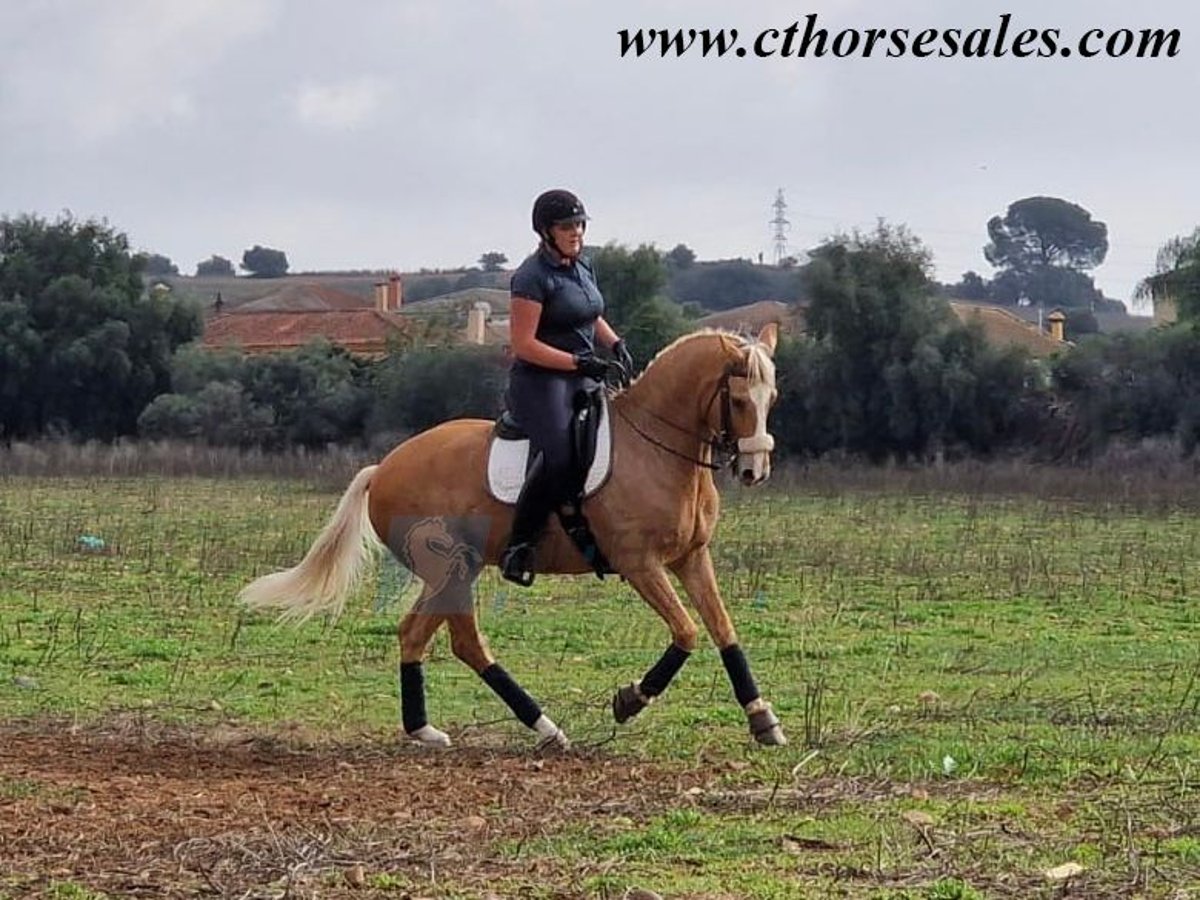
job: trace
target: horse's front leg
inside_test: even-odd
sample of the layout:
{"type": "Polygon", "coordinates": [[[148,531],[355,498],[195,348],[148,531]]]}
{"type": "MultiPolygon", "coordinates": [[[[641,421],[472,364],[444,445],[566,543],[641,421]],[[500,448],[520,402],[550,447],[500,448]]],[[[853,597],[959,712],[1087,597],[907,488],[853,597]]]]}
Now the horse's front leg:
{"type": "Polygon", "coordinates": [[[696,647],[698,630],[677,595],[665,570],[658,564],[652,564],[628,574],[628,581],[667,625],[671,633],[672,642],[657,662],[640,680],[620,688],[614,695],[612,707],[615,721],[623,723],[639,713],[665,690],[696,647]]]}
{"type": "Polygon", "coordinates": [[[749,668],[747,659],[739,644],[736,631],[719,593],[708,547],[704,545],[677,561],[671,567],[681,582],[718,649],[732,684],[735,696],[747,715],[750,730],[755,740],[764,745],[782,745],[787,743],[778,718],[766,701],[762,699],[749,668]]]}

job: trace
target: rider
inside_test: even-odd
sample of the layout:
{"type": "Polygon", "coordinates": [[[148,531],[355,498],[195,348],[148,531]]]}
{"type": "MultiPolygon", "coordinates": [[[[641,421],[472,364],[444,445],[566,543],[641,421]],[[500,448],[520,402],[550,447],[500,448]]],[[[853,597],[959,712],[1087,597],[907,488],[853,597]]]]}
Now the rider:
{"type": "Polygon", "coordinates": [[[530,467],[516,506],[509,542],[499,561],[502,576],[524,586],[533,582],[535,548],[550,512],[564,500],[563,487],[572,475],[569,424],[576,393],[602,382],[614,364],[595,356],[596,344],[609,349],[616,360],[618,377],[628,378],[634,365],[626,345],[603,318],[604,302],[590,266],[581,256],[588,215],[578,197],[569,191],[555,188],[536,197],[532,213],[533,229],[540,239],[539,248],[520,265],[511,278],[510,341],[515,359],[510,370],[507,403],[511,415],[530,437],[530,467]]]}

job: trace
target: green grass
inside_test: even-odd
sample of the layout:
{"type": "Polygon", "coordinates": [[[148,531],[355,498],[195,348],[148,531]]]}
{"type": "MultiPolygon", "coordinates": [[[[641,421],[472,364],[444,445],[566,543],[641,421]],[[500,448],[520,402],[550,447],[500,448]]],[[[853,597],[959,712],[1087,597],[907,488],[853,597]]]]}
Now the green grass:
{"type": "MultiPolygon", "coordinates": [[[[511,588],[487,574],[478,589],[481,621],[497,656],[577,742],[671,765],[726,766],[731,790],[776,791],[776,802],[749,811],[699,805],[647,822],[564,834],[521,852],[589,860],[620,859],[621,875],[596,874],[588,889],[607,897],[652,876],[678,894],[793,897],[797,881],[829,892],[862,872],[885,884],[888,871],[929,871],[923,884],[878,888],[880,897],[985,897],[1004,871],[1036,873],[1070,859],[1085,865],[1097,891],[1141,878],[1143,896],[1169,896],[1171,886],[1200,884],[1200,602],[1200,521],[1187,511],[958,496],[851,495],[828,497],[730,491],[714,552],[721,585],[759,682],[794,743],[779,752],[753,751],[716,653],[695,653],[666,696],[614,736],[607,705],[612,689],[641,675],[669,642],[650,610],[617,580],[542,578],[530,592],[511,588]],[[799,795],[827,778],[839,784],[924,785],[931,800],[884,794],[865,804],[850,796],[807,809],[799,795]],[[928,845],[901,816],[909,808],[934,816],[935,866],[928,845]]],[[[300,560],[338,496],[282,481],[0,480],[0,718],[54,713],[84,720],[127,708],[183,722],[304,723],[333,735],[391,735],[397,727],[395,601],[402,579],[385,567],[340,620],[287,628],[239,611],[232,599],[250,577],[300,560]],[[104,550],[87,550],[78,538],[101,537],[104,550]]],[[[533,740],[439,639],[426,672],[431,721],[445,728],[475,725],[462,739],[530,745],[533,740]]],[[[0,797],[30,788],[0,783],[0,797]]]]}

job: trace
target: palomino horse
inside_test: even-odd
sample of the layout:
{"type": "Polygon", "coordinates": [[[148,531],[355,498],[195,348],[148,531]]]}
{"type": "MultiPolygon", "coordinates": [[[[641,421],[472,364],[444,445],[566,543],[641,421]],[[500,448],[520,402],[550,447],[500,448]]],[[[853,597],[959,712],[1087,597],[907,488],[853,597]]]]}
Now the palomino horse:
{"type": "MultiPolygon", "coordinates": [[[[685,335],[660,352],[636,381],[610,399],[613,465],[610,479],[582,505],[601,552],[670,628],[671,645],[642,679],[619,689],[612,700],[615,720],[625,722],[661,694],[698,644],[698,630],[672,586],[668,573],[676,575],[718,649],[754,739],[769,746],[786,743],[778,718],[759,694],[732,622],[719,593],[709,548],[720,507],[712,474],[714,453],[729,451],[743,484],[759,484],[769,476],[773,440],[765,426],[776,395],[773,357],[778,329],[770,324],[754,339],[712,330],[685,335]]],[[[510,528],[511,508],[488,495],[484,477],[493,422],[467,419],[450,421],[412,437],[355,476],[329,522],[298,566],[254,580],[239,596],[249,607],[280,610],[281,617],[303,620],[323,610],[337,614],[359,579],[368,551],[382,540],[426,586],[399,626],[402,719],[406,734],[424,744],[447,746],[450,738],[427,722],[422,663],[434,634],[444,622],[450,629],[452,653],[475,671],[544,742],[567,746],[566,737],[493,657],[478,628],[470,586],[484,564],[496,564],[510,528]],[[449,527],[455,522],[473,523],[474,538],[449,527]]],[[[591,569],[556,521],[552,523],[537,549],[539,572],[579,575],[591,569]]]]}

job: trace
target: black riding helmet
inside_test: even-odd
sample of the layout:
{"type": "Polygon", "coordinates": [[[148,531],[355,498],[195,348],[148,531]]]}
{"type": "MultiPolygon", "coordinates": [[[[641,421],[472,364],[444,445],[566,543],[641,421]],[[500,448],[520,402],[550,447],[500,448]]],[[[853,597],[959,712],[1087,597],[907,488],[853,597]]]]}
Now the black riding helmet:
{"type": "Polygon", "coordinates": [[[571,223],[584,223],[586,228],[588,216],[582,203],[576,195],[564,189],[551,189],[538,196],[533,205],[532,218],[533,229],[538,236],[549,243],[553,243],[550,237],[551,225],[571,223]]]}

